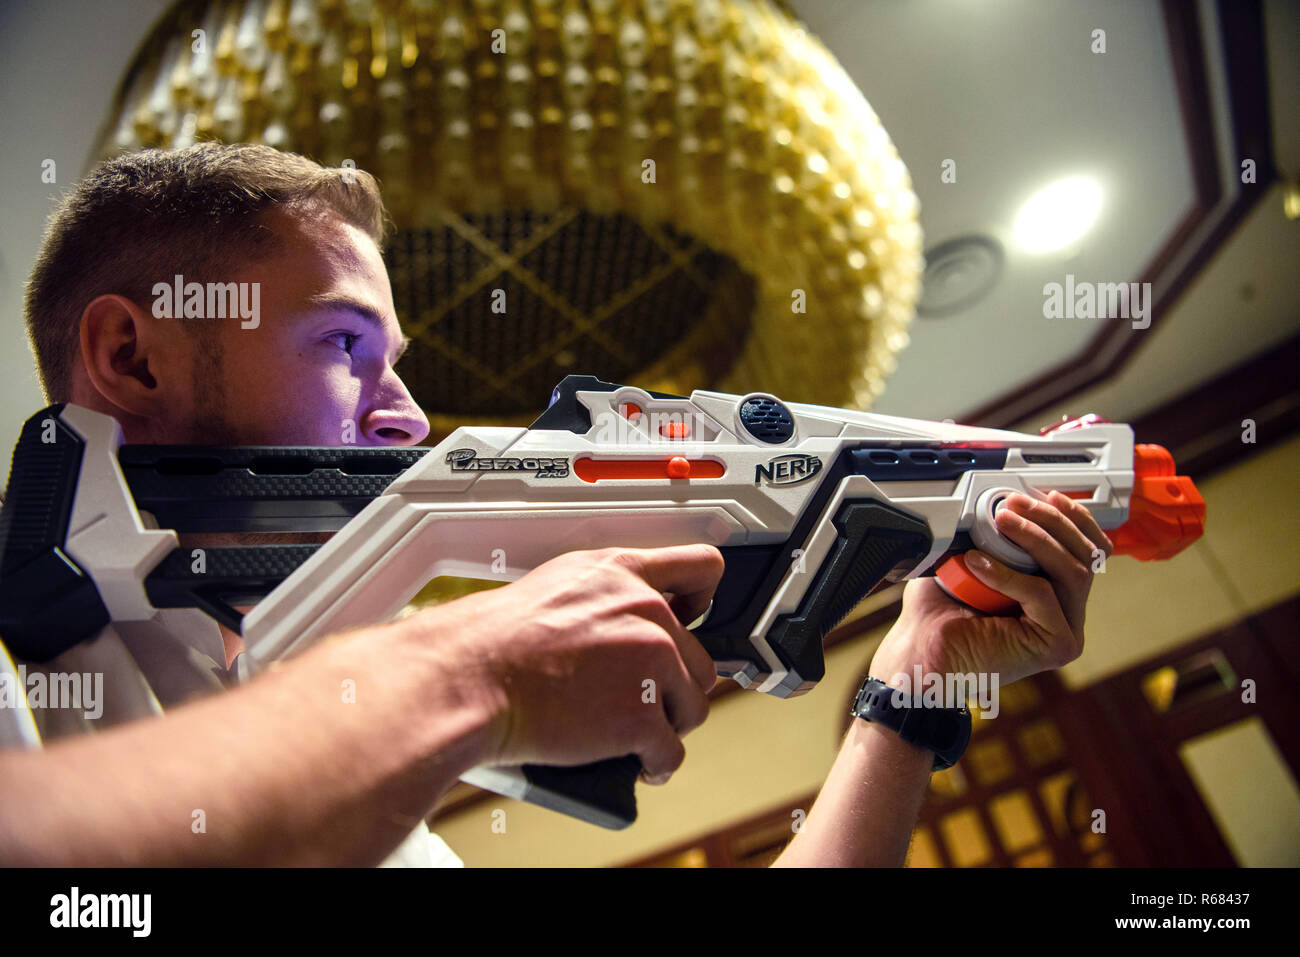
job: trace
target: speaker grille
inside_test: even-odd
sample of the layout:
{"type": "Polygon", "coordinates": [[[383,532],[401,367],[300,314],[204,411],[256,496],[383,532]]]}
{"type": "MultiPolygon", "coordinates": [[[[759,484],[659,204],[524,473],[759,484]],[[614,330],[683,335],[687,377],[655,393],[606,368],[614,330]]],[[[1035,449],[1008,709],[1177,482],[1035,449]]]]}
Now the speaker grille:
{"type": "Polygon", "coordinates": [[[750,399],[743,403],[740,412],[741,421],[750,434],[764,442],[777,443],[787,441],[793,433],[793,420],[788,410],[780,403],[772,399],[760,397],[750,399]]]}

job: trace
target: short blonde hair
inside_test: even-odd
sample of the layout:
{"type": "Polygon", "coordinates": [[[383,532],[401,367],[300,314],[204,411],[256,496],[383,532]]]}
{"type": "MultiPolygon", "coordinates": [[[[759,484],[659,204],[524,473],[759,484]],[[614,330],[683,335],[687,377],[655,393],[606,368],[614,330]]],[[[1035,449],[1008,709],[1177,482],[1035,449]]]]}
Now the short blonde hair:
{"type": "Polygon", "coordinates": [[[24,316],[48,402],[67,402],[79,347],[81,314],[94,297],[114,292],[142,305],[151,298],[153,286],[178,274],[204,280],[276,251],[283,241],[265,221],[265,214],[274,209],[304,217],[330,209],[372,237],[381,251],[392,227],[374,177],[361,170],[327,168],[303,156],[262,145],[203,142],[183,149],[138,151],[107,160],[80,180],[51,215],[26,291],[24,316]]]}

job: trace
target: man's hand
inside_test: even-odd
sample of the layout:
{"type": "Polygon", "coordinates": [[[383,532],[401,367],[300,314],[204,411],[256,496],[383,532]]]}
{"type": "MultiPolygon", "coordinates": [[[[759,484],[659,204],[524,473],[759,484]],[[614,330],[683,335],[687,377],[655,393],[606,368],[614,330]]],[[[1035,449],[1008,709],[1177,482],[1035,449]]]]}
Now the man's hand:
{"type": "MultiPolygon", "coordinates": [[[[879,647],[871,665],[870,675],[891,684],[899,673],[911,679],[916,665],[926,674],[998,673],[1001,685],[1067,663],[1082,652],[1085,602],[1090,588],[1097,548],[1108,556],[1114,547],[1087,510],[1066,496],[1052,492],[1047,503],[1014,494],[996,517],[998,529],[1035,559],[1049,579],[1019,573],[994,560],[981,569],[977,552],[967,552],[967,565],[981,581],[1021,603],[1018,617],[985,617],[950,600],[933,579],[912,579],[905,588],[902,614],[879,647]]],[[[776,866],[902,866],[930,776],[934,754],[905,741],[878,724],[854,720],[839,755],[803,827],[776,862],[776,866]]]]}
{"type": "Polygon", "coordinates": [[[494,764],[537,763],[575,765],[631,753],[640,756],[647,783],[664,784],[685,758],[681,737],[704,721],[709,708],[706,693],[717,679],[713,660],[686,627],[706,610],[724,568],[721,552],[706,544],[650,549],[615,548],[567,553],[537,567],[518,581],[430,610],[430,639],[449,651],[465,681],[479,683],[494,702],[494,764]]]}
{"type": "Polygon", "coordinates": [[[1045,670],[1059,667],[1077,658],[1083,649],[1085,607],[1098,548],[1108,557],[1114,546],[1087,509],[1064,494],[1053,491],[1044,502],[1019,494],[1009,497],[995,518],[999,531],[1034,558],[1048,578],[1018,572],[977,550],[966,553],[967,568],[982,582],[1020,603],[1018,617],[985,617],[949,599],[931,577],[908,581],[904,593],[902,614],[879,647],[871,665],[871,675],[888,683],[898,673],[910,675],[917,664],[924,673],[997,673],[1002,685],[1045,670]]]}

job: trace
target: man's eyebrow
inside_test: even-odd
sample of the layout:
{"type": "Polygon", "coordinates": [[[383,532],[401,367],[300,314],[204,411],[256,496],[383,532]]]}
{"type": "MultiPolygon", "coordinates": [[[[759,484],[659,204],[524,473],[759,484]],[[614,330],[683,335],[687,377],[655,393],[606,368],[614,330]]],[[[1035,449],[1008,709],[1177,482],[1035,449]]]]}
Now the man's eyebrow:
{"type": "MultiPolygon", "coordinates": [[[[388,324],[384,316],[366,303],[348,296],[332,293],[320,293],[308,297],[306,301],[307,306],[312,309],[339,310],[348,311],[353,313],[381,332],[385,332],[388,324]]],[[[394,363],[404,354],[413,340],[404,334],[394,363]]]]}

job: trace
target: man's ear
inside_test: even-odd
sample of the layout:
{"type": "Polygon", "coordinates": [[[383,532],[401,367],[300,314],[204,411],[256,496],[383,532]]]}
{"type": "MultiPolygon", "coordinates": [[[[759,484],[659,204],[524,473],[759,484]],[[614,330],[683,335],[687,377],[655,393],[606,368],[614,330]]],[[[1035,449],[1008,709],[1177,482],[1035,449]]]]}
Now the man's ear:
{"type": "Polygon", "coordinates": [[[83,311],[80,324],[80,346],[82,362],[92,385],[109,403],[131,415],[152,420],[163,412],[167,399],[158,375],[165,346],[164,335],[156,320],[126,297],[106,293],[94,299],[83,311]]]}

